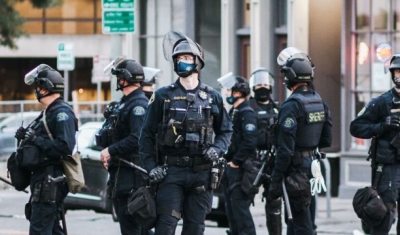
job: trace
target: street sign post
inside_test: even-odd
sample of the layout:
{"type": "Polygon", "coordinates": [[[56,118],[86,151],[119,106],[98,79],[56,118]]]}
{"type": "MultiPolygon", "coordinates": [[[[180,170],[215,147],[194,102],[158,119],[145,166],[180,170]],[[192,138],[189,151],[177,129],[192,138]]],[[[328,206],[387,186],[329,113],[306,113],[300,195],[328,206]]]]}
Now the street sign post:
{"type": "Polygon", "coordinates": [[[69,101],[69,93],[68,95],[69,89],[69,76],[68,71],[74,70],[75,68],[75,60],[74,53],[73,49],[74,47],[73,43],[69,43],[59,42],[57,48],[58,48],[57,65],[57,69],[61,71],[63,70],[64,72],[64,94],[63,96],[65,101],[69,101]]]}
{"type": "Polygon", "coordinates": [[[58,48],[57,65],[57,69],[61,71],[69,71],[74,70],[75,66],[75,60],[73,48],[74,47],[73,43],[67,43],[62,42],[58,43],[58,48]]]}
{"type": "Polygon", "coordinates": [[[134,15],[134,0],[102,0],[102,28],[103,34],[114,34],[133,33],[135,32],[134,15]]]}

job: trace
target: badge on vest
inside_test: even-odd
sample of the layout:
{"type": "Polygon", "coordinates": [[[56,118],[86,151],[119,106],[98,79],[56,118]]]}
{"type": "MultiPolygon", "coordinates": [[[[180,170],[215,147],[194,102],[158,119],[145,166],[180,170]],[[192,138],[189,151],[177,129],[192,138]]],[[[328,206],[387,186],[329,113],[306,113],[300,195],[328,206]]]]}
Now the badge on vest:
{"type": "Polygon", "coordinates": [[[321,122],[325,121],[325,113],[324,111],[320,111],[318,112],[314,112],[308,113],[308,123],[312,123],[321,122]]]}
{"type": "Polygon", "coordinates": [[[205,91],[201,91],[198,93],[199,97],[203,100],[206,100],[207,98],[207,93],[205,91]]]}
{"type": "Polygon", "coordinates": [[[256,130],[256,126],[255,125],[250,123],[251,124],[246,124],[245,126],[245,130],[248,131],[255,131],[256,130]]]}

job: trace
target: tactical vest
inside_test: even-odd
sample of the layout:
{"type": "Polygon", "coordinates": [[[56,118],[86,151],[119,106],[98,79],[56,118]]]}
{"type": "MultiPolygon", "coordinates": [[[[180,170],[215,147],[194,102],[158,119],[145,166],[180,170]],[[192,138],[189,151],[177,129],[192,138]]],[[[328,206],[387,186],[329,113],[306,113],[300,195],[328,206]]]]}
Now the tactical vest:
{"type": "Polygon", "coordinates": [[[317,147],[319,142],[323,127],[324,123],[326,120],[326,115],[323,103],[321,98],[317,93],[314,92],[310,93],[302,94],[296,93],[292,94],[287,100],[297,100],[301,105],[305,114],[298,120],[297,125],[298,123],[297,129],[295,145],[296,143],[296,149],[312,149],[317,147]]]}
{"type": "Polygon", "coordinates": [[[206,85],[202,84],[200,86],[194,94],[177,88],[175,84],[171,84],[167,89],[168,97],[164,102],[163,118],[161,124],[159,124],[158,139],[159,145],[169,147],[179,148],[184,147],[188,148],[191,155],[201,154],[203,150],[213,143],[213,133],[214,135],[213,125],[214,115],[218,115],[218,109],[217,105],[213,104],[211,94],[212,89],[206,85]]]}
{"type": "Polygon", "coordinates": [[[274,112],[274,109],[277,109],[276,105],[274,104],[272,100],[270,100],[271,106],[272,108],[269,110],[265,110],[260,107],[255,99],[250,99],[249,102],[250,107],[253,109],[256,114],[257,120],[257,124],[258,128],[257,133],[258,138],[257,141],[257,149],[260,150],[264,150],[268,149],[271,144],[271,126],[274,124],[277,117],[277,113],[274,112]]]}

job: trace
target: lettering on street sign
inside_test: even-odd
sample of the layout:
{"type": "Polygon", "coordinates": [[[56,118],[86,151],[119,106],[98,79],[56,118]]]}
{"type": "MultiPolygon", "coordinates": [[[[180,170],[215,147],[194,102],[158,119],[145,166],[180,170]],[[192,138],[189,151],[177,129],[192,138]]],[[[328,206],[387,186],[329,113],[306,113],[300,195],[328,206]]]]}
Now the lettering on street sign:
{"type": "Polygon", "coordinates": [[[57,65],[57,69],[61,71],[70,71],[75,69],[75,58],[73,48],[73,43],[65,43],[62,42],[58,43],[58,48],[57,65]]]}

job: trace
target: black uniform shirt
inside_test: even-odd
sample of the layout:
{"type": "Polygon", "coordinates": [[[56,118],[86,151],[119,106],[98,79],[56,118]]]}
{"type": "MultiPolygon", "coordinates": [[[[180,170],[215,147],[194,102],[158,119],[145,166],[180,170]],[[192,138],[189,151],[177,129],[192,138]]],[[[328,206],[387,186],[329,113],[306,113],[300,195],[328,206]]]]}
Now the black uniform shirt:
{"type": "Polygon", "coordinates": [[[392,98],[400,99],[400,97],[394,88],[391,89],[380,96],[373,99],[360,111],[355,119],[351,122],[350,129],[350,133],[355,137],[367,139],[371,138],[371,137],[383,134],[383,129],[381,123],[384,122],[386,117],[390,115],[390,110],[392,107],[392,98]]]}
{"type": "Polygon", "coordinates": [[[228,151],[226,155],[227,161],[232,161],[236,165],[241,165],[245,161],[247,157],[254,156],[256,148],[257,142],[257,120],[256,115],[249,105],[248,101],[244,101],[236,107],[237,111],[234,112],[233,123],[233,132],[231,140],[231,144],[228,151]]]}
{"type": "Polygon", "coordinates": [[[147,110],[148,104],[148,100],[141,89],[136,89],[127,95],[122,97],[120,101],[120,105],[125,104],[123,105],[127,107],[121,107],[122,113],[119,114],[118,119],[116,126],[116,142],[109,146],[109,152],[111,156],[126,155],[135,153],[138,154],[138,142],[142,126],[145,118],[145,114],[147,110]]]}
{"type": "MultiPolygon", "coordinates": [[[[149,107],[139,141],[139,148],[142,164],[147,171],[151,170],[157,166],[155,156],[156,135],[158,132],[158,128],[165,114],[163,108],[167,106],[165,100],[172,100],[175,96],[180,97],[186,97],[187,91],[180,83],[178,79],[173,85],[175,87],[172,91],[170,86],[163,87],[159,89],[154,93],[149,102],[149,107]]],[[[218,113],[213,120],[213,128],[215,135],[213,146],[220,153],[226,152],[232,132],[232,124],[224,107],[221,95],[214,90],[212,88],[209,93],[210,97],[207,97],[216,108],[218,113]]],[[[185,147],[181,147],[178,149],[174,149],[174,147],[167,148],[168,154],[174,155],[191,155],[189,149],[185,147]]],[[[199,86],[195,89],[195,93],[201,86],[201,81],[199,81],[199,86]]],[[[186,109],[187,107],[184,101],[181,108],[186,109]]]]}
{"type": "MultiPolygon", "coordinates": [[[[296,137],[298,124],[298,120],[305,115],[304,111],[301,104],[296,100],[290,99],[283,103],[279,112],[278,119],[277,148],[274,171],[272,177],[281,178],[288,168],[291,162],[291,159],[295,152],[296,148],[296,137]]],[[[324,123],[318,146],[320,148],[328,147],[331,145],[332,137],[332,122],[329,111],[327,106],[324,101],[323,104],[325,111],[326,119],[324,123]]],[[[298,93],[303,94],[314,92],[316,92],[305,86],[299,86],[292,94],[298,93]]]]}

